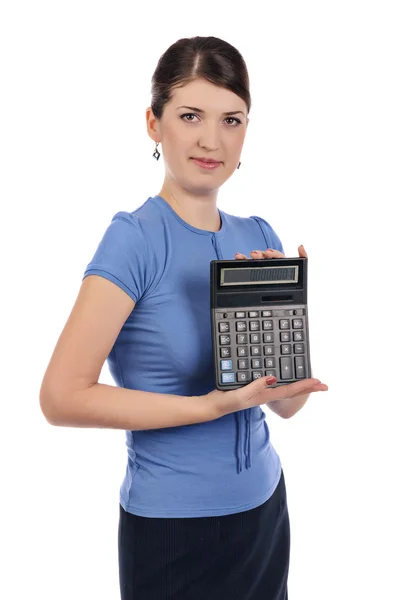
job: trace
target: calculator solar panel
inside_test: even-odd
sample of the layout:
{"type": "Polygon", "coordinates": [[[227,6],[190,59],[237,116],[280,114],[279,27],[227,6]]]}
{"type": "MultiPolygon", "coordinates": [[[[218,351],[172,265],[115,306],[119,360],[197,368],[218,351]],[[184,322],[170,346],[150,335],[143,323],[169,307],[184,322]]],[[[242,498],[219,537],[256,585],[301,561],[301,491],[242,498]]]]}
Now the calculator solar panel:
{"type": "Polygon", "coordinates": [[[276,376],[278,386],[311,377],[307,297],[307,270],[308,260],[304,258],[282,258],[280,259],[248,260],[211,260],[211,318],[213,353],[216,387],[221,390],[235,389],[263,376],[276,376]]]}

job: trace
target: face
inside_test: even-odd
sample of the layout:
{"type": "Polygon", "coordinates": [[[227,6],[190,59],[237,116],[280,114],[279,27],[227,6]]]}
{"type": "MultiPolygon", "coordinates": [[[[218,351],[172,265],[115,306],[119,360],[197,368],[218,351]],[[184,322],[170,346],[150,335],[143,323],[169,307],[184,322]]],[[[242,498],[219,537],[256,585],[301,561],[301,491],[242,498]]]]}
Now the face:
{"type": "Polygon", "coordinates": [[[232,92],[214,85],[206,80],[198,79],[174,90],[171,98],[165,107],[162,117],[159,121],[153,116],[151,109],[147,109],[147,121],[148,133],[154,141],[160,142],[167,176],[172,178],[188,192],[200,194],[210,194],[218,189],[235,171],[239,163],[248,123],[246,102],[232,92]]]}

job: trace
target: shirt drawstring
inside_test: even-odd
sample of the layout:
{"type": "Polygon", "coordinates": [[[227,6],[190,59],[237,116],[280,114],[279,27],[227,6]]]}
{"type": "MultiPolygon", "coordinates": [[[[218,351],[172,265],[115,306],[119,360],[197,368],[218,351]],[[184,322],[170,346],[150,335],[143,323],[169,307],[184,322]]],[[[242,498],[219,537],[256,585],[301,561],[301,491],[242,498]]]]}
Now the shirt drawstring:
{"type": "MultiPolygon", "coordinates": [[[[245,468],[248,470],[251,466],[251,409],[245,409],[241,411],[235,412],[235,417],[237,425],[236,457],[237,459],[237,472],[240,473],[243,468],[243,459],[245,456],[245,468]],[[245,433],[242,432],[245,425],[245,433]]],[[[216,236],[213,233],[212,238],[212,242],[218,261],[223,259],[220,248],[218,244],[216,236]]]]}

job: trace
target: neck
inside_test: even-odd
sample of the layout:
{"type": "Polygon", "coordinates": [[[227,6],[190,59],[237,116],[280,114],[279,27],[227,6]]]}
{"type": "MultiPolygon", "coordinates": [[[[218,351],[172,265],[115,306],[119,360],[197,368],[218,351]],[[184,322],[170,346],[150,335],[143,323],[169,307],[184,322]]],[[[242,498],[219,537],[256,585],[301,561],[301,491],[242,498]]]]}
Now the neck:
{"type": "Polygon", "coordinates": [[[215,232],[220,230],[221,224],[219,213],[217,207],[217,192],[212,192],[208,194],[197,195],[171,184],[165,180],[159,194],[173,209],[180,217],[190,225],[197,228],[215,232]]]}

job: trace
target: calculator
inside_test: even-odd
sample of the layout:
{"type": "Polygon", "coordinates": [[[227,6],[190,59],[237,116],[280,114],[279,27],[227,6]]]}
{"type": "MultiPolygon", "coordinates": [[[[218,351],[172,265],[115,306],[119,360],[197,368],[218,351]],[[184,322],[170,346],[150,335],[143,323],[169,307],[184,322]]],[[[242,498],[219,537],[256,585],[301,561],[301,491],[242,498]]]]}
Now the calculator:
{"type": "Polygon", "coordinates": [[[213,358],[216,386],[218,390],[229,390],[238,388],[264,376],[274,376],[277,380],[275,386],[292,383],[312,376],[310,360],[307,296],[308,259],[299,257],[255,260],[213,260],[210,264],[211,322],[213,358]]]}

